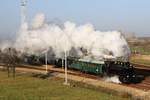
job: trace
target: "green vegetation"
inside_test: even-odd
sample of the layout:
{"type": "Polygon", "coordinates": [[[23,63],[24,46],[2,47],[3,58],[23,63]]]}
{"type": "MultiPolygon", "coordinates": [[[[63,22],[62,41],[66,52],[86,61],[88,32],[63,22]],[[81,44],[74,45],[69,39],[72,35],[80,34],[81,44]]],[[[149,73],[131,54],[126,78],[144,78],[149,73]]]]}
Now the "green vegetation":
{"type": "Polygon", "coordinates": [[[131,51],[132,53],[135,52],[145,55],[150,55],[150,48],[148,48],[145,46],[146,47],[134,46],[136,47],[131,47],[131,51]]]}
{"type": "Polygon", "coordinates": [[[0,100],[91,100],[126,100],[126,98],[123,98],[115,96],[114,95],[105,93],[99,90],[94,89],[90,88],[85,88],[85,86],[81,85],[80,86],[76,85],[70,86],[65,86],[61,83],[63,83],[63,80],[58,78],[51,77],[48,79],[43,79],[35,77],[31,77],[34,75],[30,74],[23,74],[17,73],[17,75],[15,79],[14,79],[11,77],[7,78],[7,73],[5,72],[0,71],[0,100]]]}
{"type": "Polygon", "coordinates": [[[140,39],[137,40],[133,42],[128,41],[128,43],[131,49],[132,53],[136,53],[144,55],[150,55],[150,39],[147,39],[147,40],[143,38],[142,40],[140,39]]]}

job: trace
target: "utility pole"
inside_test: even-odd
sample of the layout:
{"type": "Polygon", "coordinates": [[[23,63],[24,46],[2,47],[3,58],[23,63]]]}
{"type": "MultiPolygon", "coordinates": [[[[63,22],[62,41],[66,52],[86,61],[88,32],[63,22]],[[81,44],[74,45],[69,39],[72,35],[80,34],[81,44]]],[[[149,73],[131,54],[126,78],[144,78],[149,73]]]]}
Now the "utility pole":
{"type": "MultiPolygon", "coordinates": [[[[68,79],[67,66],[67,47],[65,49],[64,51],[65,55],[64,53],[65,57],[64,55],[65,59],[65,80],[64,85],[71,85],[68,83],[68,79]]],[[[66,42],[66,46],[67,46],[68,46],[68,42],[66,38],[65,40],[66,42]]],[[[66,37],[67,39],[67,36],[66,37]]]]}
{"type": "Polygon", "coordinates": [[[45,61],[46,71],[46,75],[48,73],[48,69],[47,62],[47,50],[45,53],[45,61]]]}
{"type": "Polygon", "coordinates": [[[68,84],[68,80],[67,71],[67,53],[65,49],[65,80],[64,84],[67,85],[68,84]]]}
{"type": "Polygon", "coordinates": [[[62,70],[64,67],[64,58],[62,58],[62,70]]]}

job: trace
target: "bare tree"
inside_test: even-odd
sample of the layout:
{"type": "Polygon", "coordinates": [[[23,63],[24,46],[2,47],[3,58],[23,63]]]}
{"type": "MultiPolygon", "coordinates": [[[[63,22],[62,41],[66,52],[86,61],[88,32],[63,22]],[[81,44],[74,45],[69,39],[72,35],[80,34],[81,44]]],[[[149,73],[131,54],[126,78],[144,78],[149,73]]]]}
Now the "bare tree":
{"type": "Polygon", "coordinates": [[[16,66],[20,61],[18,55],[18,53],[15,48],[7,48],[3,50],[2,58],[2,62],[6,65],[8,73],[8,78],[10,76],[10,72],[13,72],[13,77],[15,77],[15,73],[16,71],[15,70],[16,66]]]}

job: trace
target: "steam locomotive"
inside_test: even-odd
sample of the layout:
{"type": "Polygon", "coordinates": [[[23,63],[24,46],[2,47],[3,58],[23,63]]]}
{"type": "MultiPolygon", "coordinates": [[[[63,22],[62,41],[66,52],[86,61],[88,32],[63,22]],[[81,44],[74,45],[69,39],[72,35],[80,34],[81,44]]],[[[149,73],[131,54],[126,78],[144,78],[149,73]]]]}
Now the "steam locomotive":
{"type": "MultiPolygon", "coordinates": [[[[67,57],[67,67],[70,69],[72,69],[87,73],[103,76],[105,75],[109,76],[113,75],[117,75],[119,76],[119,80],[123,83],[136,83],[140,82],[143,78],[141,76],[137,75],[132,64],[130,64],[130,62],[115,61],[109,60],[104,61],[88,60],[77,58],[71,57],[67,57]]],[[[40,65],[45,64],[45,60],[44,57],[41,57],[35,56],[34,55],[30,57],[27,57],[27,61],[29,64],[40,65]]],[[[54,66],[56,67],[63,67],[61,66],[65,64],[65,61],[59,58],[54,58],[56,59],[52,59],[48,60],[48,64],[56,65],[54,66]]]]}
{"type": "MultiPolygon", "coordinates": [[[[137,83],[139,82],[144,78],[140,76],[142,75],[137,75],[132,64],[130,64],[130,62],[113,61],[103,61],[89,60],[81,59],[71,58],[67,58],[67,66],[69,69],[73,69],[81,71],[86,73],[90,73],[92,74],[104,76],[105,75],[109,76],[113,75],[117,75],[119,76],[119,80],[123,83],[137,83]]],[[[62,67],[62,62],[64,66],[64,61],[61,60],[63,59],[58,59],[56,60],[55,61],[55,65],[58,67],[62,67]]]]}

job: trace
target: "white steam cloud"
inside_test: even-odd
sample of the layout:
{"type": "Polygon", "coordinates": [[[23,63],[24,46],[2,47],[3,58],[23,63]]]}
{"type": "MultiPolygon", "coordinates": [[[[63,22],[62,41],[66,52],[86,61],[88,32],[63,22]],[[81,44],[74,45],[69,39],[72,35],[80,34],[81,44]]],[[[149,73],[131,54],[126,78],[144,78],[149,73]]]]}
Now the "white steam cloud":
{"type": "Polygon", "coordinates": [[[122,57],[122,58],[127,60],[129,55],[130,55],[130,50],[126,41],[121,33],[117,31],[113,31],[103,32],[95,30],[92,24],[87,24],[78,26],[74,23],[68,21],[64,23],[63,27],[59,26],[55,24],[48,24],[46,23],[44,14],[37,14],[37,15],[33,20],[31,26],[30,26],[26,23],[24,24],[20,30],[16,41],[15,46],[18,50],[32,54],[39,54],[46,50],[50,48],[52,48],[57,58],[58,57],[63,57],[63,52],[66,50],[72,52],[70,55],[75,55],[79,57],[81,57],[85,56],[84,52],[82,51],[86,51],[86,56],[97,59],[110,58],[115,58],[122,57]]]}
{"type": "Polygon", "coordinates": [[[106,76],[108,77],[104,77],[103,80],[107,82],[117,83],[120,84],[121,83],[119,79],[119,76],[110,76],[112,77],[106,76]]]}

